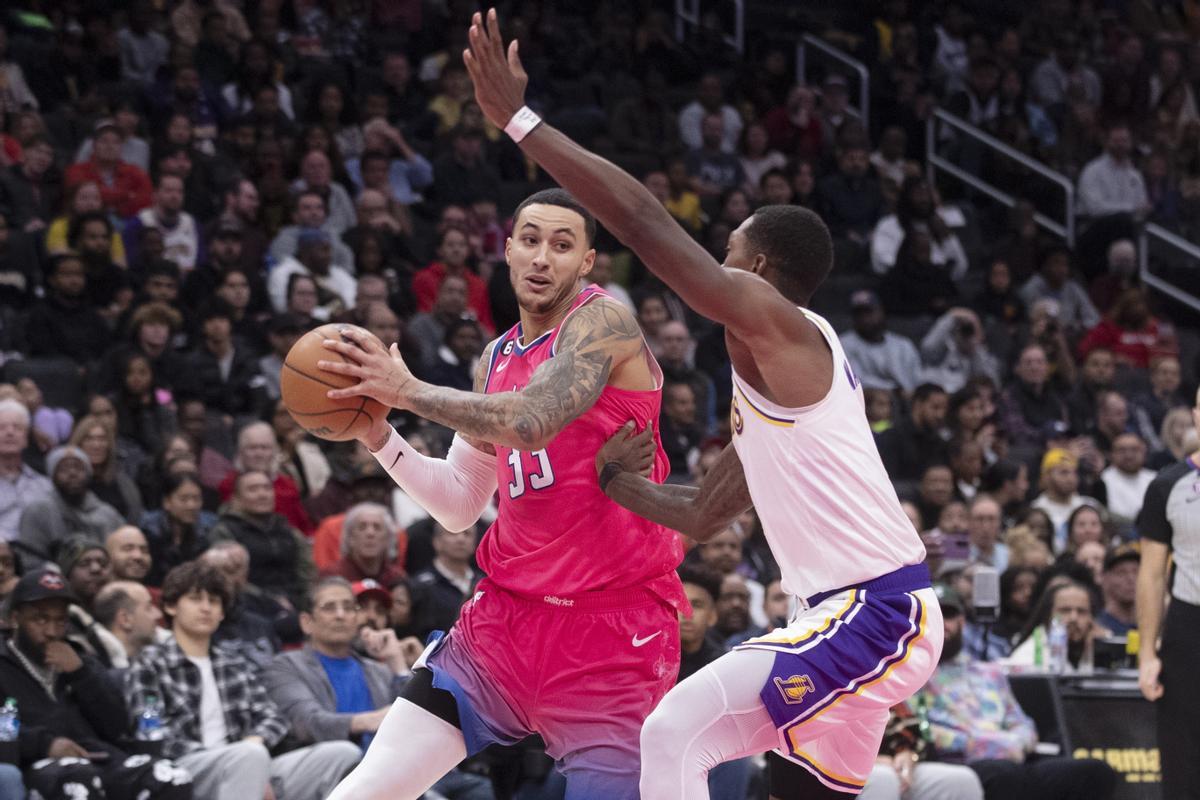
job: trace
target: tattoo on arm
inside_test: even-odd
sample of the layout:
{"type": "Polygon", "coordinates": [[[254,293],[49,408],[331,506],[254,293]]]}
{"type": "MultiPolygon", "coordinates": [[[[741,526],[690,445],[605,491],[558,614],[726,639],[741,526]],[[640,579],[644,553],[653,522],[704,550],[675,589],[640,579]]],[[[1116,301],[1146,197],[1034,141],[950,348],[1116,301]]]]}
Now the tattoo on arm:
{"type": "Polygon", "coordinates": [[[491,394],[484,396],[431,386],[422,386],[409,402],[413,411],[434,421],[457,429],[461,434],[519,449],[538,449],[592,406],[601,394],[615,366],[638,354],[644,346],[640,329],[629,311],[615,302],[600,297],[574,313],[565,323],[558,336],[555,356],[538,368],[526,388],[518,392],[491,394]]]}
{"type": "Polygon", "coordinates": [[[623,472],[609,482],[606,494],[615,502],[641,516],[685,534],[698,541],[706,541],[751,507],[752,503],[739,457],[732,444],[726,447],[698,487],[655,483],[635,473],[623,472]]]}

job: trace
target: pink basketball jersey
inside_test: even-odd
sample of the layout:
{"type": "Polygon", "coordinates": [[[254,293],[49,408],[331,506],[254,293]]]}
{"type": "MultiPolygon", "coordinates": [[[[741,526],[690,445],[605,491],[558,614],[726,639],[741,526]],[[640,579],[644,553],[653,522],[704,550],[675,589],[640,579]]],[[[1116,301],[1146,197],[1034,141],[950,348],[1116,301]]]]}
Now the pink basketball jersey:
{"type": "MultiPolygon", "coordinates": [[[[634,420],[639,431],[652,422],[657,426],[661,400],[661,370],[649,355],[660,388],[652,391],[632,391],[606,386],[593,406],[559,433],[544,450],[526,452],[496,445],[500,514],[483,539],[476,553],[479,565],[499,586],[526,596],[559,598],[588,592],[648,588],[676,609],[688,606],[675,570],[683,553],[676,533],[629,512],[606,497],[599,488],[594,461],[598,449],[627,421],[634,420]]],[[[523,346],[520,323],[498,339],[491,355],[485,393],[518,391],[526,386],[537,367],[554,357],[560,325],[523,346]]],[[[652,480],[661,483],[669,473],[668,459],[659,441],[652,480]]],[[[567,316],[597,297],[608,297],[599,287],[590,286],[580,292],[567,316]]]]}

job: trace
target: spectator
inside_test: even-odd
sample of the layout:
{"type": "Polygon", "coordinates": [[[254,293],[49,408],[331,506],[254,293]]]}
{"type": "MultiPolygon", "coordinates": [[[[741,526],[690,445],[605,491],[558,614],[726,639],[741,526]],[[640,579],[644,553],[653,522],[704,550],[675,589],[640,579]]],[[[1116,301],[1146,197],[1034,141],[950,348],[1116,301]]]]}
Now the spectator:
{"type": "Polygon", "coordinates": [[[27,408],[15,399],[0,399],[0,539],[7,542],[18,538],[21,518],[28,508],[49,500],[54,493],[52,482],[25,463],[24,454],[29,444],[30,416],[27,408]]]}
{"type": "Polygon", "coordinates": [[[1151,315],[1148,299],[1143,289],[1135,288],[1127,291],[1118,298],[1106,319],[1098,322],[1087,334],[1079,344],[1079,352],[1085,356],[1094,347],[1108,347],[1122,365],[1143,370],[1147,368],[1153,358],[1165,355],[1174,355],[1177,349],[1173,328],[1151,315]]]}
{"type": "MultiPolygon", "coordinates": [[[[237,178],[231,182],[222,194],[222,207],[217,217],[210,222],[205,232],[205,239],[214,249],[217,245],[218,232],[225,229],[231,232],[239,230],[241,246],[240,255],[242,266],[256,271],[261,269],[266,258],[269,242],[258,222],[258,215],[261,203],[259,192],[254,182],[245,178],[237,178]]],[[[210,250],[208,258],[214,260],[215,256],[210,250]]]]}
{"type": "MultiPolygon", "coordinates": [[[[114,100],[111,106],[112,118],[121,140],[120,159],[146,172],[151,170],[151,149],[149,143],[138,135],[142,120],[142,105],[139,98],[133,95],[126,95],[114,100]]],[[[75,162],[83,162],[89,160],[94,148],[94,137],[87,137],[79,147],[75,156],[75,162]]]]}
{"type": "Polygon", "coordinates": [[[224,611],[224,617],[214,636],[215,641],[240,654],[249,661],[260,671],[265,668],[279,651],[281,646],[280,633],[286,633],[295,644],[299,633],[297,615],[249,580],[250,557],[247,549],[235,540],[223,540],[215,543],[201,555],[199,561],[215,568],[225,575],[231,592],[230,607],[224,611]]]}
{"type": "Polygon", "coordinates": [[[1002,531],[1001,526],[1002,522],[1001,507],[994,499],[986,495],[980,494],[970,503],[968,528],[971,546],[969,560],[974,563],[982,563],[990,566],[1002,573],[1008,566],[1009,556],[1007,548],[1000,540],[1002,531]]]}
{"type": "Polygon", "coordinates": [[[112,262],[110,245],[113,229],[108,217],[100,212],[93,212],[75,217],[68,230],[68,241],[70,248],[79,254],[84,264],[88,287],[89,301],[111,325],[115,326],[117,318],[127,312],[134,296],[133,288],[128,271],[112,262]]]}
{"type": "Polygon", "coordinates": [[[1102,761],[1064,757],[1025,761],[1037,742],[1036,728],[1017,703],[1005,675],[998,666],[971,660],[963,649],[964,604],[958,594],[947,587],[937,587],[946,633],[938,668],[920,694],[927,704],[931,740],[940,758],[965,760],[981,779],[988,800],[1019,796],[1060,800],[1100,800],[1112,797],[1117,778],[1112,769],[1102,761]]]}
{"type": "Polygon", "coordinates": [[[940,798],[959,800],[984,800],[983,789],[975,772],[965,765],[938,763],[927,759],[934,753],[922,733],[922,728],[929,724],[911,712],[906,702],[892,708],[879,756],[859,797],[863,800],[901,800],[905,797],[929,799],[940,798]]]}
{"type": "Polygon", "coordinates": [[[1078,199],[1078,211],[1082,216],[1094,219],[1115,215],[1125,215],[1144,216],[1150,208],[1143,177],[1131,161],[1134,144],[1132,132],[1126,123],[1114,123],[1108,130],[1104,154],[1087,163],[1079,177],[1077,193],[1078,199]]]}
{"type": "Polygon", "coordinates": [[[130,218],[152,203],[152,186],[148,175],[139,167],[121,160],[122,139],[120,131],[111,119],[105,119],[96,123],[93,133],[93,151],[89,160],[77,163],[68,168],[65,174],[65,182],[68,187],[89,181],[99,187],[104,210],[120,219],[130,218]]]}
{"type": "Polygon", "coordinates": [[[822,142],[827,149],[834,143],[838,141],[844,125],[850,118],[847,80],[842,75],[835,73],[829,73],[822,84],[822,94],[819,113],[822,129],[822,142]]]}
{"type": "Polygon", "coordinates": [[[712,432],[715,428],[716,416],[716,389],[710,376],[690,365],[697,344],[685,324],[671,320],[659,326],[658,337],[661,350],[658,360],[663,373],[665,383],[687,383],[692,389],[704,433],[712,432]]]}
{"type": "Polygon", "coordinates": [[[275,512],[275,494],[270,476],[264,470],[248,469],[236,476],[231,499],[210,533],[211,541],[236,540],[250,552],[250,581],[281,602],[287,601],[294,608],[299,606],[315,571],[311,559],[311,546],[299,531],[289,525],[287,518],[275,512]]]}
{"type": "Polygon", "coordinates": [[[412,581],[413,620],[423,639],[434,630],[449,631],[458,617],[461,606],[473,593],[482,576],[471,567],[476,541],[474,530],[452,532],[434,522],[432,544],[435,555],[431,567],[414,575],[412,581]]]}
{"type": "Polygon", "coordinates": [[[773,109],[765,115],[763,122],[768,134],[768,146],[786,156],[811,160],[819,157],[824,143],[821,120],[817,110],[816,95],[810,87],[798,84],[789,91],[785,105],[773,109]]]}
{"type": "Polygon", "coordinates": [[[1094,662],[1094,639],[1110,634],[1096,623],[1095,616],[1095,597],[1088,587],[1073,580],[1067,580],[1047,588],[1007,663],[1016,666],[1038,666],[1034,661],[1040,638],[1043,653],[1048,653],[1049,627],[1052,619],[1058,619],[1066,625],[1068,636],[1067,662],[1065,669],[1067,673],[1091,673],[1094,662]]]}
{"type": "Polygon", "coordinates": [[[109,338],[109,327],[96,309],[88,303],[88,285],[84,265],[78,254],[64,253],[51,257],[46,273],[47,294],[45,298],[32,307],[26,320],[24,334],[27,345],[25,352],[31,356],[61,357],[73,360],[82,366],[102,355],[109,338]]]}
{"type": "Polygon", "coordinates": [[[400,557],[398,539],[403,533],[386,507],[375,503],[358,503],[345,514],[340,546],[342,559],[326,570],[326,574],[334,574],[353,582],[370,578],[387,587],[404,577],[403,561],[400,557]]]}
{"type": "Polygon", "coordinates": [[[596,256],[592,271],[586,276],[586,280],[602,289],[632,311],[636,311],[632,298],[626,289],[614,279],[612,254],[604,252],[598,252],[596,256]]]}
{"type": "Polygon", "coordinates": [[[363,633],[363,640],[372,656],[364,657],[355,651],[357,605],[350,583],[339,577],[324,577],[315,585],[300,619],[307,640],[303,649],[278,655],[263,673],[268,694],[290,725],[292,737],[301,744],[351,741],[365,751],[403,687],[411,665],[423,647],[415,640],[399,641],[392,631],[363,633]]]}
{"type": "MultiPolygon", "coordinates": [[[[48,254],[57,255],[68,250],[68,233],[74,220],[83,215],[104,210],[99,184],[94,181],[83,181],[76,184],[67,184],[65,188],[64,203],[65,213],[56,217],[50,222],[45,234],[45,249],[48,254]]],[[[127,264],[123,240],[120,234],[114,230],[110,240],[110,258],[113,263],[123,266],[127,264]]]]}
{"type": "Polygon", "coordinates": [[[135,350],[126,354],[119,366],[118,376],[121,381],[113,398],[117,414],[117,431],[119,439],[126,439],[140,449],[139,456],[143,458],[162,449],[162,445],[174,430],[175,421],[171,409],[167,404],[170,399],[169,393],[161,392],[154,384],[154,375],[150,359],[135,350]]]}
{"type": "Polygon", "coordinates": [[[1013,444],[1025,447],[1042,447],[1044,443],[1044,431],[1049,424],[1060,423],[1067,425],[1068,417],[1066,405],[1060,394],[1048,381],[1048,364],[1045,350],[1038,344],[1029,344],[1022,349],[1014,369],[1014,380],[1001,395],[998,406],[1002,426],[1013,444]]]}
{"type": "Polygon", "coordinates": [[[1020,290],[1020,296],[1027,306],[1032,308],[1037,301],[1047,298],[1057,301],[1059,312],[1056,319],[1066,328],[1066,333],[1073,337],[1097,325],[1100,321],[1100,317],[1083,287],[1071,277],[1071,253],[1064,247],[1054,247],[1047,250],[1042,256],[1040,272],[1029,279],[1020,290]]]}
{"type": "MultiPolygon", "coordinates": [[[[1103,456],[1109,457],[1116,438],[1127,431],[1129,422],[1128,403],[1121,393],[1111,390],[1106,390],[1099,393],[1096,404],[1095,424],[1087,432],[1103,456]]],[[[1095,471],[1100,471],[1098,466],[1095,471]]]]}
{"type": "Polygon", "coordinates": [[[268,280],[268,289],[274,311],[281,312],[287,310],[287,295],[292,277],[301,274],[311,277],[317,283],[318,293],[314,316],[327,319],[344,310],[353,307],[356,293],[356,284],[350,273],[333,261],[333,239],[322,229],[304,229],[299,235],[295,257],[287,257],[271,271],[268,280]]]}
{"type": "Polygon", "coordinates": [[[1020,339],[1016,351],[1018,355],[1025,346],[1035,344],[1041,346],[1047,360],[1047,376],[1061,392],[1069,389],[1076,379],[1076,370],[1071,347],[1068,343],[1065,327],[1060,321],[1061,311],[1060,304],[1052,298],[1044,298],[1036,301],[1030,309],[1030,315],[1028,336],[1020,339]]]}
{"type": "MultiPolygon", "coordinates": [[[[722,579],[727,575],[739,574],[745,559],[743,534],[734,526],[730,525],[696,546],[699,562],[715,570],[722,579]]],[[[764,608],[765,590],[762,584],[756,580],[742,576],[749,595],[748,606],[749,624],[735,632],[725,643],[724,649],[728,650],[749,638],[764,633],[768,620],[764,608]]]]}
{"type": "Polygon", "coordinates": [[[1102,100],[1102,86],[1099,76],[1080,59],[1078,39],[1072,31],[1059,31],[1053,50],[1037,67],[1031,77],[1031,92],[1034,100],[1044,107],[1052,111],[1063,108],[1067,104],[1071,91],[1077,87],[1081,90],[1084,101],[1093,108],[1098,107],[1102,100]]]}
{"type": "Polygon", "coordinates": [[[953,472],[946,463],[932,462],[922,470],[917,483],[915,503],[920,512],[922,522],[921,529],[929,529],[935,521],[940,519],[947,505],[955,501],[955,486],[953,472]]]}
{"type": "Polygon", "coordinates": [[[863,143],[851,142],[840,147],[837,156],[838,171],[822,179],[817,187],[822,213],[835,239],[847,239],[865,251],[872,230],[883,213],[883,197],[877,181],[869,172],[869,151],[863,143]]]}
{"type": "Polygon", "coordinates": [[[438,159],[433,163],[434,179],[426,197],[439,208],[451,204],[468,206],[478,199],[497,199],[500,195],[500,179],[493,167],[483,158],[483,143],[484,135],[481,130],[459,126],[450,133],[451,151],[438,159]]]}
{"type": "Polygon", "coordinates": [[[722,577],[716,604],[717,619],[711,634],[722,644],[722,650],[727,651],[733,642],[741,643],[763,632],[761,628],[754,624],[751,616],[752,596],[745,578],[736,572],[730,572],[722,577]]]}
{"type": "Polygon", "coordinates": [[[235,471],[227,474],[218,488],[224,501],[232,495],[238,471],[255,470],[264,472],[273,477],[276,511],[286,517],[290,524],[303,532],[311,532],[313,525],[308,515],[304,510],[297,485],[291,478],[279,471],[280,456],[278,442],[270,425],[263,422],[255,422],[246,426],[239,432],[237,456],[235,463],[235,471]]]}
{"type": "Polygon", "coordinates": [[[962,213],[957,209],[942,206],[937,202],[933,188],[924,176],[912,176],[905,179],[900,189],[896,212],[883,217],[878,221],[870,235],[871,266],[877,275],[886,275],[896,264],[902,244],[915,225],[924,225],[931,235],[931,262],[944,269],[956,282],[964,277],[969,267],[967,256],[957,235],[951,230],[951,226],[964,224],[962,213]]]}
{"type": "Polygon", "coordinates": [[[700,427],[696,396],[689,383],[667,383],[663,390],[663,401],[660,419],[660,439],[670,461],[670,478],[682,481],[689,473],[693,462],[698,456],[698,447],[704,435],[700,427]]]}
{"type": "Polygon", "coordinates": [[[34,436],[39,448],[44,447],[48,449],[64,442],[69,438],[75,422],[70,412],[63,408],[52,407],[45,404],[43,393],[33,379],[25,377],[16,381],[16,389],[22,403],[30,414],[34,436]]]}
{"type": "Polygon", "coordinates": [[[686,161],[687,172],[691,180],[691,187],[702,199],[718,197],[725,192],[742,186],[747,181],[741,161],[733,154],[722,149],[721,141],[722,131],[722,121],[720,115],[710,114],[704,117],[701,124],[701,145],[689,151],[686,161]]]}
{"type": "Polygon", "coordinates": [[[98,417],[86,416],[77,424],[68,444],[81,449],[88,457],[92,477],[88,488],[102,501],[113,507],[128,521],[140,520],[143,510],[140,492],[135,482],[118,469],[115,431],[98,417]]]}
{"type": "Polygon", "coordinates": [[[683,107],[679,114],[679,133],[684,145],[691,150],[696,150],[704,146],[703,124],[706,117],[715,116],[720,119],[718,148],[726,154],[734,154],[743,128],[743,122],[740,114],[724,100],[724,91],[720,76],[711,72],[705,74],[700,78],[695,99],[683,107]]]}
{"type": "Polygon", "coordinates": [[[937,265],[932,260],[933,237],[928,227],[922,224],[914,224],[904,238],[893,269],[888,272],[883,285],[884,296],[888,298],[888,308],[892,313],[910,316],[939,315],[959,302],[958,288],[949,271],[949,265],[937,265]]]}
{"type": "Polygon", "coordinates": [[[129,717],[119,689],[111,683],[102,666],[92,657],[78,652],[64,639],[69,613],[76,601],[60,573],[39,568],[24,575],[11,596],[14,635],[0,642],[0,681],[19,706],[22,724],[19,740],[25,780],[30,789],[47,798],[67,797],[85,799],[97,797],[142,795],[153,800],[188,800],[192,797],[189,775],[170,762],[151,758],[132,758],[115,744],[127,737],[129,717]]]}
{"type": "Polygon", "coordinates": [[[273,757],[268,750],[277,746],[288,732],[288,723],[269,696],[251,665],[239,656],[213,644],[213,635],[231,601],[228,583],[217,569],[197,561],[173,569],[163,584],[163,606],[172,623],[173,640],[144,649],[126,676],[125,689],[132,714],[137,718],[152,695],[161,701],[165,736],[162,748],[192,774],[201,797],[231,798],[267,796],[276,785],[284,798],[324,798],[362,755],[350,742],[325,742],[273,757]]]}
{"type": "Polygon", "coordinates": [[[1072,513],[1087,501],[1077,492],[1079,485],[1078,460],[1070,451],[1059,448],[1048,449],[1041,460],[1041,485],[1043,492],[1032,502],[1031,507],[1044,511],[1049,517],[1056,533],[1056,549],[1060,551],[1067,538],[1067,522],[1072,513]]]}
{"type": "Polygon", "coordinates": [[[20,522],[20,548],[30,564],[37,565],[53,559],[57,547],[71,536],[82,535],[96,542],[102,542],[109,533],[122,525],[123,521],[116,509],[100,500],[87,488],[91,477],[91,464],[86,454],[76,447],[65,445],[54,449],[46,458],[47,470],[53,484],[53,490],[47,497],[29,504],[22,514],[20,522]]]}
{"type": "Polygon", "coordinates": [[[1147,488],[1156,476],[1153,471],[1145,468],[1147,449],[1141,437],[1134,433],[1121,433],[1113,440],[1111,465],[1104,469],[1101,475],[1106,491],[1106,505],[1112,514],[1130,523],[1138,517],[1147,488]]]}
{"type": "Polygon", "coordinates": [[[291,348],[302,335],[311,327],[310,320],[298,315],[287,312],[273,315],[267,325],[267,337],[271,351],[257,360],[256,370],[263,379],[265,392],[268,398],[273,401],[280,398],[279,376],[285,359],[291,348]]]}
{"type": "Polygon", "coordinates": [[[247,346],[233,335],[233,310],[223,299],[215,298],[197,314],[198,333],[196,349],[184,359],[184,377],[180,381],[180,389],[190,396],[203,400],[207,408],[230,416],[256,417],[260,412],[266,400],[254,355],[247,346]]]}
{"type": "Polygon", "coordinates": [[[1091,429],[1096,423],[1097,402],[1100,395],[1112,388],[1116,372],[1116,364],[1112,351],[1106,347],[1098,346],[1089,351],[1083,360],[1081,373],[1077,382],[1066,399],[1068,406],[1072,430],[1083,431],[1091,429]]]}
{"type": "Polygon", "coordinates": [[[1161,355],[1151,359],[1149,373],[1150,389],[1134,395],[1130,402],[1131,417],[1139,433],[1153,450],[1161,447],[1160,431],[1167,415],[1171,410],[1188,407],[1188,400],[1181,388],[1181,366],[1178,357],[1173,355],[1161,355]]]}
{"type": "Polygon", "coordinates": [[[1001,459],[990,465],[985,472],[980,485],[981,491],[989,495],[1001,505],[1004,520],[1002,524],[1006,530],[1016,523],[1016,518],[1024,507],[1029,487],[1028,468],[1026,464],[1007,459],[1001,459]]]}
{"type": "MultiPolygon", "coordinates": [[[[403,492],[363,447],[357,446],[350,456],[348,464],[339,464],[332,472],[322,496],[311,503],[314,516],[320,518],[323,511],[331,511],[321,521],[313,537],[313,558],[316,566],[323,574],[333,570],[343,556],[342,540],[346,519],[343,509],[347,510],[360,504],[392,506],[393,491],[403,492]],[[326,502],[336,490],[339,495],[331,502],[326,502]]],[[[407,558],[408,537],[403,525],[396,525],[393,529],[395,536],[395,555],[392,561],[402,570],[407,558]]],[[[423,510],[417,507],[419,520],[427,516],[423,510]]],[[[408,522],[414,521],[410,515],[408,522]]]]}
{"type": "Polygon", "coordinates": [[[53,145],[43,136],[37,135],[23,146],[20,164],[14,164],[0,174],[0,198],[3,202],[10,226],[26,233],[38,233],[49,225],[60,203],[62,191],[62,174],[55,166],[53,145]]]}
{"type": "Polygon", "coordinates": [[[467,282],[467,306],[474,314],[477,321],[488,331],[494,330],[486,283],[469,268],[470,248],[466,232],[462,229],[450,227],[442,231],[438,239],[437,259],[413,276],[413,290],[418,312],[428,312],[433,309],[440,288],[445,279],[450,276],[460,277],[467,282]]]}
{"type": "Polygon", "coordinates": [[[986,282],[982,291],[972,300],[972,307],[985,321],[1003,323],[1011,327],[1025,320],[1026,312],[1025,305],[1014,288],[1011,269],[1008,261],[1003,258],[993,258],[987,268],[986,282]]]}
{"type": "Polygon", "coordinates": [[[168,40],[153,28],[155,9],[149,0],[139,0],[131,5],[126,26],[117,31],[117,40],[120,52],[121,78],[125,81],[147,87],[156,79],[158,70],[167,63],[170,46],[168,40]]]}
{"type": "MultiPolygon", "coordinates": [[[[317,230],[327,233],[331,254],[330,262],[348,273],[354,273],[354,257],[352,251],[343,242],[328,218],[326,200],[318,191],[300,191],[294,197],[292,212],[292,224],[282,228],[270,243],[269,254],[276,262],[276,267],[271,272],[272,276],[279,266],[286,263],[289,258],[298,255],[301,235],[317,230]]],[[[282,304],[274,289],[271,294],[273,304],[278,309],[282,304]]],[[[270,282],[273,287],[276,283],[276,279],[270,282]]],[[[256,269],[262,265],[254,264],[256,269]]]]}
{"type": "Polygon", "coordinates": [[[110,560],[113,580],[144,582],[152,567],[152,557],[148,541],[140,529],[133,525],[124,525],[109,533],[105,539],[105,547],[110,560]]]}
{"type": "Polygon", "coordinates": [[[1000,368],[997,360],[987,348],[983,325],[975,313],[967,308],[957,307],[949,310],[938,319],[921,342],[921,355],[924,362],[922,376],[926,381],[937,384],[950,393],[956,392],[973,379],[982,377],[997,383],[1000,377],[1000,368]]]}
{"type": "Polygon", "coordinates": [[[609,133],[619,151],[653,157],[660,159],[669,153],[679,150],[681,145],[677,117],[665,96],[668,86],[662,71],[655,68],[649,68],[633,94],[617,102],[609,116],[609,133]]]}
{"type": "Polygon", "coordinates": [[[158,626],[163,616],[150,591],[137,581],[116,580],[104,586],[97,595],[93,603],[93,613],[98,624],[104,627],[121,645],[121,649],[114,654],[107,666],[121,676],[144,649],[155,643],[166,631],[158,626]]]}
{"type": "Polygon", "coordinates": [[[1137,628],[1136,600],[1137,592],[1137,579],[1141,555],[1136,546],[1122,545],[1108,552],[1104,560],[1102,573],[1099,583],[1103,596],[1104,606],[1097,618],[1097,624],[1117,636],[1127,636],[1130,631],[1137,628]]]}
{"type": "Polygon", "coordinates": [[[1149,467],[1161,468],[1175,462],[1184,460],[1198,445],[1194,420],[1189,408],[1176,408],[1166,414],[1159,437],[1163,447],[1147,462],[1149,467]]]}
{"type": "Polygon", "coordinates": [[[840,335],[841,343],[857,377],[864,387],[885,389],[892,392],[899,391],[906,395],[911,394],[918,384],[921,366],[920,357],[915,346],[908,338],[887,330],[885,314],[878,295],[870,290],[863,289],[853,293],[850,298],[853,330],[840,335]]]}
{"type": "Polygon", "coordinates": [[[1137,286],[1139,278],[1138,273],[1139,269],[1135,244],[1130,239],[1118,239],[1109,245],[1107,253],[1107,272],[1093,279],[1089,287],[1089,296],[1100,314],[1108,314],[1116,300],[1126,291],[1137,286]]]}
{"type": "Polygon", "coordinates": [[[915,481],[920,477],[926,466],[945,459],[945,441],[941,434],[945,421],[948,404],[947,394],[942,388],[934,384],[920,384],[912,394],[910,413],[895,425],[879,436],[877,441],[881,457],[892,481],[915,481]]]}
{"type": "Polygon", "coordinates": [[[222,221],[208,229],[207,236],[206,258],[187,274],[181,289],[181,296],[189,307],[198,308],[208,300],[224,282],[228,274],[236,271],[245,276],[249,290],[246,310],[256,313],[267,310],[269,301],[261,274],[261,261],[248,267],[243,256],[247,234],[245,227],[222,221]]]}
{"type": "Polygon", "coordinates": [[[357,624],[361,632],[381,632],[388,629],[392,599],[389,591],[376,581],[368,578],[354,583],[352,588],[358,604],[357,624]]]}
{"type": "Polygon", "coordinates": [[[443,343],[438,352],[438,360],[428,375],[431,383],[464,391],[472,391],[477,364],[482,353],[485,342],[479,324],[473,320],[465,319],[452,322],[447,328],[443,343]]]}
{"type": "Polygon", "coordinates": [[[364,148],[361,158],[347,158],[346,168],[351,180],[359,191],[367,187],[380,191],[392,201],[409,206],[421,201],[420,191],[431,184],[434,176],[432,165],[409,145],[400,131],[382,119],[377,118],[369,121],[363,128],[364,148]],[[397,152],[401,158],[392,158],[397,152]]]}
{"type": "Polygon", "coordinates": [[[328,213],[327,225],[330,233],[339,237],[355,225],[357,221],[353,203],[346,189],[332,180],[332,165],[328,156],[324,153],[314,150],[307,153],[300,162],[300,177],[293,183],[292,188],[295,192],[316,192],[325,202],[328,213]]]}
{"type": "Polygon", "coordinates": [[[945,14],[939,23],[934,26],[936,41],[932,67],[935,75],[941,81],[944,91],[948,95],[961,88],[967,76],[969,64],[967,36],[970,31],[971,20],[964,9],[956,3],[951,3],[946,8],[945,14]]]}

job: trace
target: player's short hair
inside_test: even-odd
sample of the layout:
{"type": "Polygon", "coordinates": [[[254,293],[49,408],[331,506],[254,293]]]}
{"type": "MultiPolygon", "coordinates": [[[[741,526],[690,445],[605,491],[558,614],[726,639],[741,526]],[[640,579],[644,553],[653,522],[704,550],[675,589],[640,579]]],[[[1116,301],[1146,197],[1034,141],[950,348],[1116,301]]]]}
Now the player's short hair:
{"type": "Polygon", "coordinates": [[[566,208],[579,214],[584,220],[585,233],[588,247],[592,247],[596,238],[597,226],[595,219],[587,209],[567,191],[559,188],[550,188],[532,194],[519,204],[513,216],[514,222],[519,219],[521,213],[528,205],[539,204],[556,206],[566,208]]]}
{"type": "Polygon", "coordinates": [[[713,568],[704,563],[683,563],[677,568],[677,573],[682,583],[693,584],[711,595],[714,605],[721,593],[722,576],[713,568]]]}
{"type": "Polygon", "coordinates": [[[787,205],[767,205],[756,210],[744,230],[750,249],[765,256],[768,264],[778,275],[778,288],[788,299],[805,304],[831,271],[833,264],[833,246],[830,231],[819,215],[804,207],[787,205]]]}

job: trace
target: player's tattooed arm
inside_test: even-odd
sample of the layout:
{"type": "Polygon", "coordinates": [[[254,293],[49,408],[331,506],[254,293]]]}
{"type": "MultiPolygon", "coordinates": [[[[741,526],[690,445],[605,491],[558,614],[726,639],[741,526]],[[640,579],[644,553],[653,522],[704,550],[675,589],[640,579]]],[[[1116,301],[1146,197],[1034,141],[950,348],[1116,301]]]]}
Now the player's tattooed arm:
{"type": "Polygon", "coordinates": [[[637,472],[630,458],[635,458],[643,438],[653,435],[649,428],[641,434],[626,438],[625,428],[620,431],[601,448],[596,460],[602,488],[607,496],[620,505],[648,519],[678,531],[700,542],[706,541],[721,531],[753,505],[740,460],[733,446],[728,445],[698,486],[690,486],[654,483],[637,472]]]}
{"type": "Polygon", "coordinates": [[[644,344],[641,332],[631,312],[616,302],[600,296],[578,310],[564,322],[555,346],[555,356],[539,367],[524,390],[483,395],[458,391],[413,381],[403,396],[397,398],[399,405],[431,420],[455,429],[464,436],[521,450],[537,450],[546,446],[560,431],[590,408],[600,396],[614,368],[643,352],[644,344]]]}

